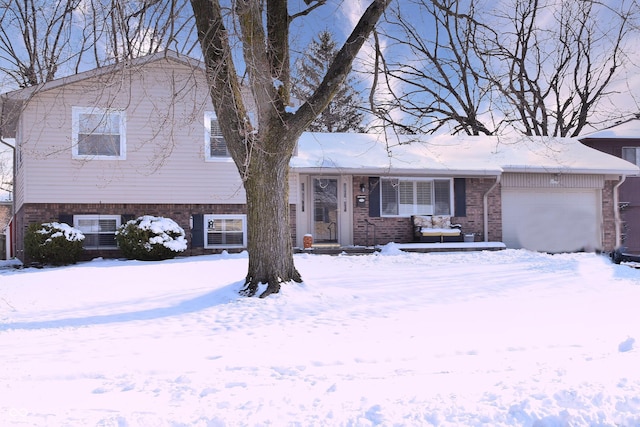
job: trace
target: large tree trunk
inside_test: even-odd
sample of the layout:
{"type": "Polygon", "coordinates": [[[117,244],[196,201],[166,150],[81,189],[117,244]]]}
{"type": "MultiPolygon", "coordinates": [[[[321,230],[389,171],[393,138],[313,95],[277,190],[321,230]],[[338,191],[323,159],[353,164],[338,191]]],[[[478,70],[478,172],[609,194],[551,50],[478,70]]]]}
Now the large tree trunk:
{"type": "Polygon", "coordinates": [[[245,185],[247,201],[249,267],[242,294],[252,296],[258,292],[260,283],[267,284],[267,289],[260,293],[261,298],[280,291],[281,283],[294,281],[301,282],[301,277],[294,265],[290,223],[289,190],[289,156],[269,154],[263,152],[252,157],[245,185]]]}
{"type": "Polygon", "coordinates": [[[316,116],[325,109],[344,81],[357,54],[391,0],[373,0],[336,56],[320,85],[307,101],[294,112],[287,110],[290,104],[289,39],[289,25],[295,17],[305,16],[318,6],[325,4],[325,0],[304,0],[309,8],[289,17],[287,0],[235,0],[233,10],[241,31],[239,37],[249,82],[245,88],[250,88],[257,120],[252,120],[245,107],[240,80],[235,70],[232,52],[220,2],[212,0],[191,0],[206,67],[212,101],[228,148],[244,182],[247,201],[247,213],[249,264],[243,294],[250,296],[260,293],[261,298],[279,292],[282,283],[302,280],[294,265],[291,237],[288,178],[289,174],[289,162],[299,137],[316,116]],[[267,284],[266,290],[261,291],[259,284],[267,284]],[[262,26],[266,16],[266,29],[262,26]]]}

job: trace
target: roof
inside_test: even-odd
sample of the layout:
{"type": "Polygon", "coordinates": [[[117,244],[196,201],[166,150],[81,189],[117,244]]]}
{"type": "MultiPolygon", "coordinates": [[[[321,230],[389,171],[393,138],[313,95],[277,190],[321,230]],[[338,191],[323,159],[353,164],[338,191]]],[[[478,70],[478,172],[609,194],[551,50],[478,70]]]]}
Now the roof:
{"type": "Polygon", "coordinates": [[[126,69],[133,69],[159,61],[170,61],[186,65],[192,68],[204,69],[202,62],[171,50],[167,50],[152,54],[93,69],[57,79],[37,85],[0,94],[0,137],[15,137],[17,123],[25,101],[38,93],[57,88],[89,79],[108,75],[126,69]]]}
{"type": "Polygon", "coordinates": [[[632,139],[630,138],[640,139],[640,118],[636,117],[605,129],[581,136],[580,139],[632,139]]]}
{"type": "Polygon", "coordinates": [[[299,140],[297,155],[291,159],[291,165],[294,170],[305,173],[327,173],[331,171],[346,173],[391,175],[396,174],[426,175],[497,176],[505,172],[639,175],[640,169],[632,163],[588,147],[573,138],[532,137],[522,136],[499,137],[495,136],[394,136],[388,139],[378,134],[334,133],[304,133],[299,140]]]}
{"type": "Polygon", "coordinates": [[[51,81],[37,85],[4,93],[2,97],[13,99],[27,99],[36,92],[39,92],[48,90],[87,79],[109,74],[124,68],[133,68],[161,60],[168,60],[203,69],[204,68],[201,62],[188,56],[182,55],[172,50],[167,50],[152,54],[93,69],[68,76],[55,79],[51,81]]]}

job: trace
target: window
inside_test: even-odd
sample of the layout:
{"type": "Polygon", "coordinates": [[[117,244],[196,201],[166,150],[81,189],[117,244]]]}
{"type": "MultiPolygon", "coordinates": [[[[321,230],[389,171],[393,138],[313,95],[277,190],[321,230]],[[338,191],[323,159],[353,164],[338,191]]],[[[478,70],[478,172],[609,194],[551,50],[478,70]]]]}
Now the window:
{"type": "Polygon", "coordinates": [[[623,147],[622,150],[622,158],[638,166],[640,166],[640,147],[623,147]]]}
{"type": "Polygon", "coordinates": [[[383,216],[437,215],[451,215],[452,209],[451,203],[452,187],[450,179],[423,179],[383,178],[381,181],[381,212],[383,216]]]}
{"type": "Polygon", "coordinates": [[[246,247],[246,215],[204,215],[205,229],[205,247],[210,248],[227,247],[225,248],[242,247],[246,247]]]}
{"type": "Polygon", "coordinates": [[[77,107],[73,107],[72,112],[73,117],[72,124],[72,153],[74,158],[111,159],[125,159],[125,114],[123,110],[77,107]]]}
{"type": "Polygon", "coordinates": [[[205,158],[209,160],[222,159],[230,159],[230,154],[227,148],[227,144],[222,135],[218,120],[214,113],[210,112],[205,112],[205,158]]]}
{"type": "Polygon", "coordinates": [[[117,244],[115,238],[115,233],[121,224],[121,217],[117,215],[74,215],[73,221],[74,227],[82,231],[85,236],[83,247],[86,249],[117,249],[117,244]]]}

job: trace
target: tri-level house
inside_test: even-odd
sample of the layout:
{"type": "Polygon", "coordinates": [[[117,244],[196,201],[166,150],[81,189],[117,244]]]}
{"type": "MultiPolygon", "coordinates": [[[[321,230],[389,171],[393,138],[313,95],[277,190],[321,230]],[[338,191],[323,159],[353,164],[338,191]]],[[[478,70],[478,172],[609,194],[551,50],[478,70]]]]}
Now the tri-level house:
{"type": "MultiPolygon", "coordinates": [[[[211,102],[203,69],[199,61],[167,51],[118,65],[104,67],[0,95],[0,138],[15,138],[16,150],[15,214],[13,220],[13,252],[23,260],[23,237],[29,223],[61,220],[85,232],[85,257],[119,257],[113,234],[123,222],[143,214],[170,217],[188,232],[187,256],[246,248],[245,195],[241,178],[226,149],[211,102]]],[[[301,248],[310,236],[315,244],[328,243],[343,247],[380,245],[390,242],[405,243],[417,241],[415,218],[459,224],[466,240],[504,242],[507,247],[556,252],[590,249],[614,249],[620,238],[617,189],[625,177],[639,174],[637,165],[587,147],[572,139],[513,137],[425,137],[389,135],[305,133],[301,138],[291,164],[289,200],[292,244],[301,248]]]]}

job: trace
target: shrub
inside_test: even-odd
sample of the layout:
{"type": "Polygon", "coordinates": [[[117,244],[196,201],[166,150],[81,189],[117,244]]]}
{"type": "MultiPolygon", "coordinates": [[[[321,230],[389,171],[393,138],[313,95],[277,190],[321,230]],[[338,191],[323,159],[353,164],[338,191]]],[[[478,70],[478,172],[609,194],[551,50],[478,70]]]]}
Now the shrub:
{"type": "Polygon", "coordinates": [[[116,239],[123,255],[129,259],[146,260],[148,261],[169,259],[174,257],[187,249],[187,244],[184,230],[176,223],[172,220],[167,218],[150,216],[142,216],[134,220],[131,220],[121,226],[116,233],[116,239]]]}
{"type": "Polygon", "coordinates": [[[28,259],[32,261],[44,264],[61,265],[75,264],[79,260],[83,247],[83,241],[85,237],[82,232],[64,223],[50,222],[51,223],[31,224],[28,228],[25,237],[25,252],[28,259]]]}

